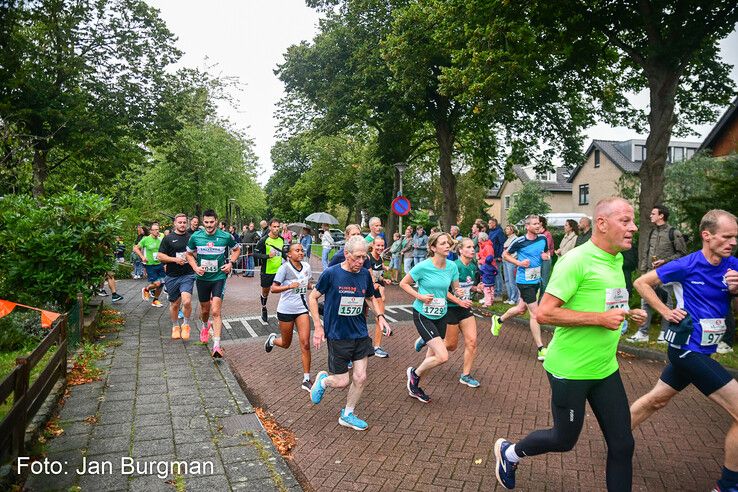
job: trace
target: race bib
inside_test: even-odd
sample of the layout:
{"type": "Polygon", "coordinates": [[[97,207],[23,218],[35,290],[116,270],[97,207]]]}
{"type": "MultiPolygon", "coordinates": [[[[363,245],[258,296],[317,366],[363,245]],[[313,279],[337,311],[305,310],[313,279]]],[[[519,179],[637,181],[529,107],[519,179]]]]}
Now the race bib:
{"type": "Polygon", "coordinates": [[[629,295],[626,288],[612,288],[606,289],[605,312],[614,309],[620,309],[629,310],[629,295]]]}
{"type": "Polygon", "coordinates": [[[540,266],[538,267],[530,267],[525,269],[525,280],[528,281],[532,281],[539,280],[541,277],[541,268],[540,266]]]}
{"type": "Polygon", "coordinates": [[[700,344],[703,346],[709,346],[718,344],[721,340],[726,330],[726,326],[725,319],[701,319],[699,320],[702,330],[702,336],[700,344]]]}
{"type": "Polygon", "coordinates": [[[271,247],[271,249],[274,253],[273,257],[280,257],[282,256],[282,252],[277,248],[271,247]]]}
{"type": "Polygon", "coordinates": [[[218,260],[211,260],[203,259],[200,266],[204,268],[206,273],[214,273],[218,272],[219,268],[218,264],[218,260]]]}
{"type": "Polygon", "coordinates": [[[154,261],[158,261],[158,252],[154,252],[152,255],[152,257],[154,261]]]}
{"type": "Polygon", "coordinates": [[[363,309],[364,301],[364,297],[344,296],[346,297],[341,297],[341,299],[338,312],[339,316],[356,316],[362,313],[363,309]]]}
{"type": "Polygon", "coordinates": [[[176,258],[179,259],[185,259],[186,257],[186,252],[177,252],[176,254],[176,258]]]}
{"type": "Polygon", "coordinates": [[[306,294],[308,289],[308,285],[306,281],[305,282],[301,282],[300,286],[294,289],[293,289],[295,294],[301,295],[305,295],[306,294]]]}
{"type": "Polygon", "coordinates": [[[445,314],[446,308],[446,298],[436,298],[435,296],[429,304],[423,304],[423,314],[429,316],[441,316],[445,314]]]}
{"type": "Polygon", "coordinates": [[[459,298],[462,300],[467,300],[471,298],[471,289],[473,285],[465,282],[460,284],[460,287],[463,291],[463,295],[459,298]]]}

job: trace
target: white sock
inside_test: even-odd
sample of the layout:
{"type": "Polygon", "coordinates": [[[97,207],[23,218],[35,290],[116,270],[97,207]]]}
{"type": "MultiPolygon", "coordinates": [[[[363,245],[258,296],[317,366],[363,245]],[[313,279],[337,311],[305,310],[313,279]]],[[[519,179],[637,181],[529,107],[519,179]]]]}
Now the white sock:
{"type": "Polygon", "coordinates": [[[303,381],[309,381],[310,379],[310,373],[304,373],[303,377],[303,381]]]}
{"type": "Polygon", "coordinates": [[[320,380],[320,386],[324,389],[326,389],[326,378],[324,378],[320,380]]]}
{"type": "Polygon", "coordinates": [[[513,444],[506,449],[505,454],[506,459],[513,463],[516,463],[520,461],[520,457],[516,454],[515,449],[515,445],[513,444]]]}
{"type": "Polygon", "coordinates": [[[220,341],[220,337],[213,337],[213,341],[215,346],[219,346],[220,341]]]}
{"type": "Polygon", "coordinates": [[[189,319],[188,317],[184,317],[183,320],[183,324],[185,324],[189,325],[189,319]]]}
{"type": "Polygon", "coordinates": [[[344,410],[344,415],[348,415],[354,412],[354,407],[350,407],[346,406],[344,410]]]}

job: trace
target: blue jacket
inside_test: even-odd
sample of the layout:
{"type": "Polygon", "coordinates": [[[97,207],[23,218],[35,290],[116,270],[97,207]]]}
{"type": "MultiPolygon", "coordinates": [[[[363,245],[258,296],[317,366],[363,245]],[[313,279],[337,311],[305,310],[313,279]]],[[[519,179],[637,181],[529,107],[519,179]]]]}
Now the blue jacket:
{"type": "Polygon", "coordinates": [[[487,286],[494,285],[495,281],[498,271],[494,263],[494,259],[491,254],[485,258],[485,262],[479,266],[479,271],[480,269],[482,283],[487,286]]]}
{"type": "Polygon", "coordinates": [[[501,258],[504,245],[506,238],[503,230],[498,224],[496,227],[488,232],[489,239],[492,241],[494,250],[495,258],[501,258]]]}

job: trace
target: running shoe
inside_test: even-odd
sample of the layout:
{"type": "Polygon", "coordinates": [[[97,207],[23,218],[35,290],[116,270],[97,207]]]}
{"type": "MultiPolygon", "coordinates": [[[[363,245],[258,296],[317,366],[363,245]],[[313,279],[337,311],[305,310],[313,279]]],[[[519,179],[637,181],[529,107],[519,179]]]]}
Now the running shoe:
{"type": "Polygon", "coordinates": [[[269,322],[268,321],[268,314],[267,309],[264,305],[262,308],[261,316],[261,320],[265,323],[269,322]]]}
{"type": "Polygon", "coordinates": [[[182,324],[181,329],[181,339],[186,341],[190,339],[190,325],[188,324],[182,324]]]}
{"type": "Polygon", "coordinates": [[[351,361],[349,361],[347,365],[347,367],[350,371],[353,367],[353,362],[351,361]]]}
{"type": "Polygon", "coordinates": [[[517,463],[510,462],[505,455],[505,451],[513,444],[502,437],[495,442],[494,450],[496,461],[495,471],[498,482],[506,489],[514,489],[515,485],[515,475],[517,463]]]}
{"type": "Polygon", "coordinates": [[[116,303],[114,302],[118,302],[124,299],[124,297],[116,293],[113,293],[111,298],[111,302],[116,303]]]}
{"type": "Polygon", "coordinates": [[[181,329],[179,325],[176,325],[172,327],[171,338],[174,339],[180,339],[181,337],[181,329]]]}
{"type": "Polygon", "coordinates": [[[460,383],[468,386],[472,388],[476,388],[480,386],[480,383],[469,374],[462,374],[459,380],[460,383]]]}
{"type": "Polygon", "coordinates": [[[178,319],[184,319],[184,314],[182,310],[183,309],[179,309],[178,314],[178,319]]]}
{"type": "Polygon", "coordinates": [[[626,340],[633,343],[648,342],[649,340],[649,336],[640,332],[636,332],[635,334],[630,337],[629,336],[626,340]]]}
{"type": "Polygon", "coordinates": [[[148,301],[150,299],[151,295],[151,294],[147,288],[145,287],[143,287],[141,291],[142,298],[144,301],[148,301]]]}
{"type": "Polygon", "coordinates": [[[498,315],[493,315],[492,317],[491,332],[493,336],[498,336],[500,332],[502,324],[498,315]]]}
{"type": "Polygon", "coordinates": [[[344,409],[341,409],[341,415],[338,421],[340,425],[351,428],[355,430],[362,431],[366,430],[368,428],[368,424],[364,421],[357,417],[353,413],[346,414],[344,409]]]}
{"type": "Polygon", "coordinates": [[[98,290],[97,294],[102,297],[105,297],[109,295],[107,291],[104,289],[98,289],[98,290]]]}
{"type": "Polygon", "coordinates": [[[544,361],[547,353],[547,349],[546,347],[542,347],[541,349],[537,351],[537,360],[540,361],[544,361]]]}
{"type": "Polygon", "coordinates": [[[717,348],[717,353],[722,354],[732,353],[735,351],[734,350],[730,345],[723,341],[720,341],[717,348]]]}
{"type": "Polygon", "coordinates": [[[311,397],[311,401],[315,404],[319,404],[323,397],[325,390],[321,383],[323,379],[328,378],[328,373],[325,371],[321,371],[316,375],[316,379],[311,388],[310,393],[311,397]]]}
{"type": "Polygon", "coordinates": [[[303,380],[301,384],[301,389],[305,390],[309,392],[311,391],[312,386],[312,382],[309,380],[303,380]]]}
{"type": "Polygon", "coordinates": [[[411,397],[415,398],[424,403],[428,403],[430,399],[419,386],[419,378],[415,372],[414,367],[408,367],[407,372],[407,386],[408,392],[411,397]]]}
{"type": "Polygon", "coordinates": [[[274,346],[273,343],[277,336],[275,333],[270,333],[268,336],[267,340],[265,341],[264,348],[267,353],[271,352],[274,346]]]}
{"type": "Polygon", "coordinates": [[[219,345],[215,345],[213,348],[212,354],[212,358],[216,359],[217,358],[223,358],[224,354],[222,349],[219,345]]]}
{"type": "Polygon", "coordinates": [[[664,338],[664,332],[660,332],[660,333],[657,339],[657,343],[660,344],[667,344],[667,342],[664,338]]]}
{"type": "Polygon", "coordinates": [[[389,357],[389,354],[381,347],[375,347],[374,350],[374,355],[379,358],[385,358],[389,357]]]}
{"type": "Polygon", "coordinates": [[[414,344],[414,348],[416,352],[420,352],[422,349],[426,344],[426,343],[422,337],[418,337],[415,341],[414,344]]]}
{"type": "Polygon", "coordinates": [[[163,307],[163,305],[158,299],[154,299],[151,304],[151,306],[159,308],[163,307]]]}
{"type": "Polygon", "coordinates": [[[203,325],[200,331],[200,342],[203,343],[207,343],[209,338],[209,330],[207,325],[203,325]]]}

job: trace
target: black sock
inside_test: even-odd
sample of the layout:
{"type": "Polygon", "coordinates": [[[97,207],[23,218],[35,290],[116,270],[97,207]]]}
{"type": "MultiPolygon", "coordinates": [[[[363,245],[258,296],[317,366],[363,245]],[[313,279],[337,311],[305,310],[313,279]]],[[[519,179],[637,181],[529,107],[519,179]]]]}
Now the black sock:
{"type": "Polygon", "coordinates": [[[539,348],[538,349],[539,351],[545,347],[542,345],[537,347],[539,348]]]}
{"type": "Polygon", "coordinates": [[[267,299],[267,297],[264,297],[262,294],[260,297],[260,300],[262,307],[266,307],[267,299]]]}

